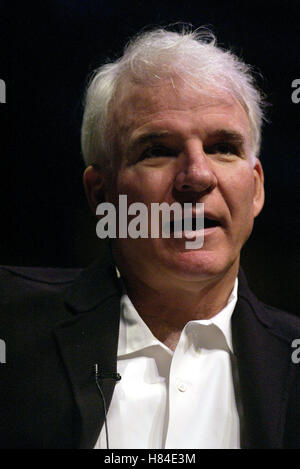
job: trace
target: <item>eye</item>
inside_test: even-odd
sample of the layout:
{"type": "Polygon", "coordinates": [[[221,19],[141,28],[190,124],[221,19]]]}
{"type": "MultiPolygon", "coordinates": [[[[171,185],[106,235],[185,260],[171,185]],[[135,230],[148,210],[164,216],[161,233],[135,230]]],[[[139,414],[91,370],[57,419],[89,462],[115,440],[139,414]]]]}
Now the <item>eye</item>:
{"type": "Polygon", "coordinates": [[[221,142],[213,145],[211,145],[207,147],[205,147],[205,152],[208,154],[217,154],[215,153],[223,154],[227,154],[240,155],[240,151],[239,147],[235,144],[228,142],[221,142]]]}
{"type": "Polygon", "coordinates": [[[144,150],[141,155],[139,159],[139,161],[146,159],[153,158],[169,157],[173,157],[176,156],[176,151],[168,147],[161,145],[152,145],[144,150]]]}

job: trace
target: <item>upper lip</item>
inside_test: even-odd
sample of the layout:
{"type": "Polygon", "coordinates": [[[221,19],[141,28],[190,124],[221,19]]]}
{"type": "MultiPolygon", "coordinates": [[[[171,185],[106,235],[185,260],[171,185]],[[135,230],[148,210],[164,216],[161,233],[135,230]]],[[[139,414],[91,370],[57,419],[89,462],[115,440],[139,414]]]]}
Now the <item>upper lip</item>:
{"type": "MultiPolygon", "coordinates": [[[[223,224],[222,220],[220,216],[216,215],[211,212],[204,210],[204,219],[209,219],[207,220],[215,221],[221,225],[223,224]]],[[[193,207],[192,213],[192,217],[195,218],[199,215],[193,207]]]]}
{"type": "MultiPolygon", "coordinates": [[[[220,216],[214,215],[213,213],[206,211],[204,211],[204,229],[206,224],[205,221],[205,220],[209,220],[212,222],[216,222],[216,225],[222,226],[223,224],[223,222],[220,216]]],[[[196,219],[199,215],[193,207],[191,214],[187,216],[184,216],[182,220],[172,219],[170,220],[171,224],[184,220],[184,218],[188,218],[193,217],[191,218],[196,219]]]]}

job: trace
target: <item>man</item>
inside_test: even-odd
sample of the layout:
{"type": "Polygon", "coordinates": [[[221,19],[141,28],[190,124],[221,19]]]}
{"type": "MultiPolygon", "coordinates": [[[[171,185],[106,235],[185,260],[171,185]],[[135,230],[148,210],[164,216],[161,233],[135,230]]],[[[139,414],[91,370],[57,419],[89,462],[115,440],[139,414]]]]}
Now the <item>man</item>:
{"type": "Polygon", "coordinates": [[[240,265],[240,250],[252,232],[254,218],[260,213],[264,203],[263,170],[258,158],[262,117],[262,101],[247,67],[231,54],[217,47],[212,36],[205,33],[179,33],[157,30],[140,36],[130,43],[120,60],[100,68],[89,85],[82,128],[82,148],[87,167],[84,176],[86,193],[93,212],[99,214],[99,204],[110,203],[117,209],[117,221],[123,216],[118,196],[127,195],[128,205],[139,202],[146,207],[150,225],[152,204],[192,204],[193,234],[180,230],[181,238],[175,235],[176,217],[170,220],[171,237],[139,237],[121,236],[112,239],[102,258],[80,274],[70,270],[2,268],[3,335],[7,348],[7,362],[1,368],[2,427],[1,442],[2,447],[159,448],[272,448],[300,447],[299,367],[292,359],[292,341],[300,335],[300,319],[260,303],[250,291],[240,265]],[[203,246],[197,249],[186,249],[187,240],[196,236],[197,203],[204,204],[203,246]]]}

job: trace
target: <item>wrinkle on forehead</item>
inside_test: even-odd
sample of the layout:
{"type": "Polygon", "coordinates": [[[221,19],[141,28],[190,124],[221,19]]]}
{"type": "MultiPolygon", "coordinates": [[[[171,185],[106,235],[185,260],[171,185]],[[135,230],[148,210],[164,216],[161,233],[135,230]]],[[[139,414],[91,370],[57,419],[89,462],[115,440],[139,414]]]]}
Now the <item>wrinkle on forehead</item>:
{"type": "Polygon", "coordinates": [[[152,85],[147,86],[130,82],[124,83],[121,85],[111,105],[111,117],[115,133],[116,144],[119,152],[126,148],[126,143],[129,136],[138,125],[138,127],[150,122],[153,115],[157,121],[161,117],[166,117],[166,111],[168,111],[168,118],[172,119],[172,112],[176,113],[178,118],[178,112],[187,113],[191,111],[198,111],[204,110],[218,106],[222,106],[224,111],[228,106],[228,111],[238,110],[242,111],[243,121],[249,123],[249,119],[244,108],[237,99],[228,93],[218,89],[204,90],[197,89],[182,80],[178,83],[178,78],[176,81],[168,79],[160,82],[158,85],[152,85]]]}
{"type": "Polygon", "coordinates": [[[183,81],[175,86],[174,81],[166,80],[156,85],[145,86],[145,85],[131,83],[123,84],[119,89],[112,105],[116,117],[119,115],[124,118],[124,110],[131,113],[133,119],[135,114],[144,115],[173,109],[176,110],[195,110],[201,107],[205,108],[219,104],[225,104],[232,105],[234,101],[239,102],[226,92],[214,89],[197,89],[183,81]]]}

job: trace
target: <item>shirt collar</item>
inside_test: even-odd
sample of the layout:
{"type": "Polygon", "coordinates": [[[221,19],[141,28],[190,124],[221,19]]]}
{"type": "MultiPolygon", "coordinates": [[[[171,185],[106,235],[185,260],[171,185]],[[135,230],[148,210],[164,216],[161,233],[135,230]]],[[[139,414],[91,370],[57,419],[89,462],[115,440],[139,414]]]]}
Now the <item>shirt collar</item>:
{"type": "Polygon", "coordinates": [[[120,329],[118,351],[118,356],[129,354],[153,345],[162,345],[166,348],[152,333],[149,328],[139,315],[127,294],[125,292],[121,298],[120,307],[121,305],[120,329]]]}
{"type": "MultiPolygon", "coordinates": [[[[159,345],[170,352],[168,348],[154,336],[149,328],[139,315],[127,294],[123,284],[123,292],[120,303],[121,310],[119,339],[118,348],[118,357],[129,354],[150,346],[159,345]]],[[[199,338],[199,326],[212,326],[208,328],[204,328],[207,340],[210,340],[209,332],[213,329],[221,332],[220,336],[225,340],[225,347],[221,346],[222,339],[220,342],[214,331],[213,339],[216,344],[216,348],[224,348],[233,353],[231,323],[231,317],[237,301],[238,279],[236,278],[233,289],[226,305],[220,312],[210,319],[204,320],[197,320],[188,322],[184,328],[183,333],[190,335],[192,331],[192,336],[199,338]]]]}
{"type": "Polygon", "coordinates": [[[207,320],[196,320],[191,322],[195,324],[209,325],[214,324],[223,334],[225,338],[229,350],[233,353],[233,351],[231,321],[232,314],[234,310],[237,301],[238,283],[238,278],[236,278],[234,286],[230,296],[226,305],[221,311],[211,318],[207,320]]]}

